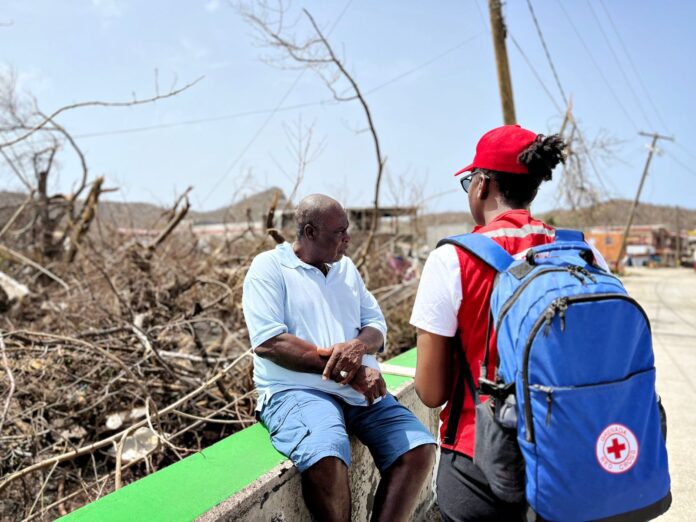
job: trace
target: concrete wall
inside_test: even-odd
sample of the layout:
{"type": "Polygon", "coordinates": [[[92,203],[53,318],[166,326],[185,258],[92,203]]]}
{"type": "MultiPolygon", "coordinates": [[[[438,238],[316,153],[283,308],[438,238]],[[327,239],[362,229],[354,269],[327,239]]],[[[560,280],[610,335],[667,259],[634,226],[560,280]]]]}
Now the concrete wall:
{"type": "MultiPolygon", "coordinates": [[[[310,521],[311,519],[303,501],[299,474],[289,461],[285,461],[274,469],[198,518],[198,522],[229,521],[239,521],[252,522],[310,521]]],[[[369,520],[379,478],[379,474],[366,447],[354,437],[350,440],[353,462],[350,474],[352,495],[352,520],[357,521],[369,520]]],[[[435,436],[438,428],[438,412],[425,407],[417,397],[413,383],[410,380],[392,392],[400,402],[416,414],[435,436]]],[[[428,509],[433,505],[432,474],[420,496],[413,520],[423,520],[428,509]]]]}

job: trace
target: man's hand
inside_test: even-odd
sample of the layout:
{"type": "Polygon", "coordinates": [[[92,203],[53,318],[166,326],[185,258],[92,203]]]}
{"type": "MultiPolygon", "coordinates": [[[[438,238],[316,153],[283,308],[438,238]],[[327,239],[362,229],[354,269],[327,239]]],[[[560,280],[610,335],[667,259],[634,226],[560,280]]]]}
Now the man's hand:
{"type": "Polygon", "coordinates": [[[346,342],[335,344],[328,348],[317,348],[317,352],[322,356],[330,356],[327,362],[322,375],[323,380],[331,379],[342,385],[351,383],[358,371],[362,366],[362,356],[367,353],[368,346],[357,338],[346,342]]]}
{"type": "Polygon", "coordinates": [[[364,395],[370,406],[377,398],[385,396],[387,392],[386,384],[379,370],[362,365],[355,375],[354,379],[350,382],[350,386],[357,391],[364,395]]]}

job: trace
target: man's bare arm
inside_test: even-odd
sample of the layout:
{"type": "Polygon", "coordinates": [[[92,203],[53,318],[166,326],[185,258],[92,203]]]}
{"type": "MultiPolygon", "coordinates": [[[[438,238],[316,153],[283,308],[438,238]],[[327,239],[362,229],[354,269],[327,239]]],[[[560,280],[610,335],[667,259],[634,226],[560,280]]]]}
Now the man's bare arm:
{"type": "Polygon", "coordinates": [[[367,326],[361,329],[356,339],[360,341],[366,346],[366,353],[374,355],[384,346],[384,338],[381,331],[373,327],[367,326]]]}
{"type": "Polygon", "coordinates": [[[323,379],[332,379],[341,384],[346,384],[352,381],[358,371],[362,366],[362,357],[366,354],[375,354],[384,345],[384,339],[382,333],[375,328],[367,326],[361,329],[357,337],[348,341],[335,344],[327,348],[320,348],[318,351],[321,355],[330,356],[323,372],[323,379]]]}
{"type": "Polygon", "coordinates": [[[325,368],[328,357],[320,355],[315,345],[291,334],[287,333],[283,333],[264,342],[255,349],[255,353],[259,356],[287,369],[300,372],[321,374],[325,368]]]}

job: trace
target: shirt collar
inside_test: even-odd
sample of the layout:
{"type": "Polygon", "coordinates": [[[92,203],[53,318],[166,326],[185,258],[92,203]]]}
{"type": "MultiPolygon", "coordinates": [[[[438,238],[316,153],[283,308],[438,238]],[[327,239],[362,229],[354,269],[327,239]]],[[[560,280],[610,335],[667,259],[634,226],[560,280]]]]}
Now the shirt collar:
{"type": "Polygon", "coordinates": [[[281,265],[292,269],[297,268],[301,266],[309,266],[299,259],[295,253],[291,244],[287,242],[277,245],[276,250],[278,254],[281,265]]]}
{"type": "MultiPolygon", "coordinates": [[[[281,265],[291,269],[301,268],[318,270],[317,268],[301,260],[295,253],[292,244],[285,242],[276,247],[281,265]]],[[[328,264],[329,272],[333,265],[334,264],[328,264]]]]}
{"type": "Polygon", "coordinates": [[[494,218],[491,222],[486,225],[477,225],[473,228],[472,232],[477,232],[485,226],[486,227],[490,226],[494,223],[506,220],[506,218],[513,218],[512,221],[521,221],[525,222],[529,221],[533,219],[531,215],[528,210],[522,209],[514,209],[503,212],[494,218]]]}

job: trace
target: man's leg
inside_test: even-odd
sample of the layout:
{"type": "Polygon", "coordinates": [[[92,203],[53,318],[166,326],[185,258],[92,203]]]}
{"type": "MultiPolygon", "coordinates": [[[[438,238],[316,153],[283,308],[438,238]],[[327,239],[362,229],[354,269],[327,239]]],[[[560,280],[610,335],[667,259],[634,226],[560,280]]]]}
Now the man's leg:
{"type": "Polygon", "coordinates": [[[375,498],[372,516],[373,521],[395,521],[408,520],[416,506],[416,502],[426,479],[433,468],[435,460],[435,445],[427,444],[415,448],[400,456],[383,474],[375,498]]]}
{"type": "Polygon", "coordinates": [[[348,468],[341,459],[334,457],[325,457],[302,473],[302,489],[305,502],[310,512],[316,520],[322,521],[349,522],[351,518],[351,499],[349,481],[348,468]]]}
{"type": "Polygon", "coordinates": [[[387,394],[382,400],[370,407],[344,406],[346,422],[349,432],[354,433],[369,449],[382,476],[376,495],[372,516],[373,520],[395,521],[408,520],[415,507],[417,499],[429,473],[433,468],[435,453],[435,441],[432,435],[410,410],[399,404],[392,395],[387,394]]]}
{"type": "Polygon", "coordinates": [[[350,445],[341,405],[331,395],[313,390],[289,390],[273,395],[260,414],[260,419],[269,431],[273,446],[281,453],[290,458],[301,474],[303,494],[307,506],[315,519],[323,521],[350,521],[351,509],[348,470],[350,463],[350,445]]]}

